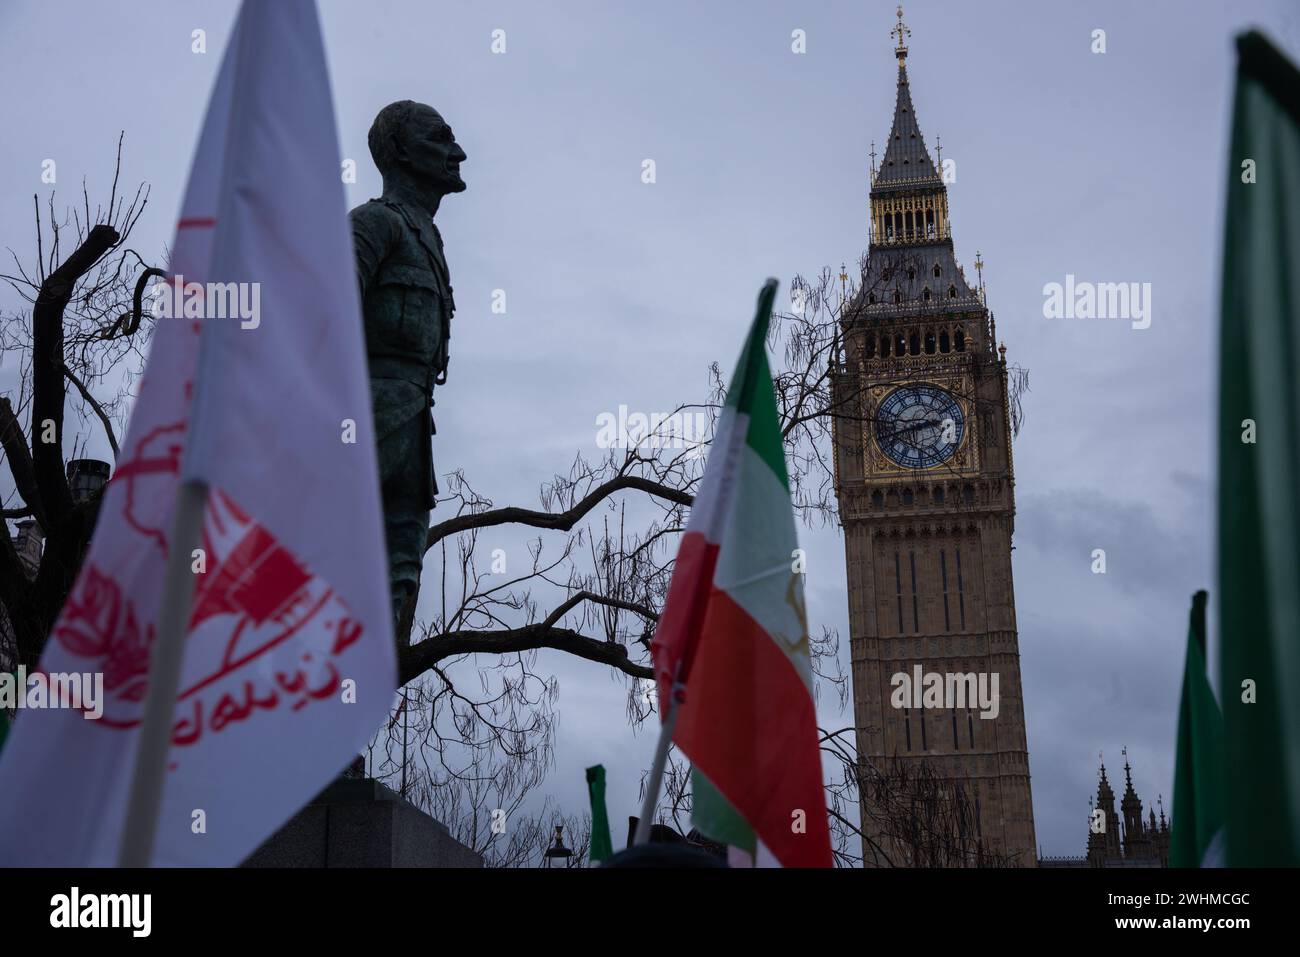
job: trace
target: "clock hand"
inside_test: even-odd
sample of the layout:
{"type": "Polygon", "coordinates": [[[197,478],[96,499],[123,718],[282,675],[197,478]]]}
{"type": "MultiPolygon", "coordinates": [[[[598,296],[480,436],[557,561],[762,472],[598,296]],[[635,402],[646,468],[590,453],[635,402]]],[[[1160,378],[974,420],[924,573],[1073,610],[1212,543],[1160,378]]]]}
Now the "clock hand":
{"type": "Polygon", "coordinates": [[[941,421],[927,419],[895,431],[893,435],[900,435],[905,432],[909,433],[918,431],[922,429],[938,427],[942,425],[941,421]]]}

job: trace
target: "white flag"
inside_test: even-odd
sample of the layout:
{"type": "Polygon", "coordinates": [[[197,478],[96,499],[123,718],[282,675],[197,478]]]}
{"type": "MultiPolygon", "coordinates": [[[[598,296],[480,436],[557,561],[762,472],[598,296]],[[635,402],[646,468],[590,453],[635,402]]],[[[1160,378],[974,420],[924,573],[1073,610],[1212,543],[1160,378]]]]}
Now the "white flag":
{"type": "Polygon", "coordinates": [[[228,44],[196,154],[170,263],[177,317],[160,319],[117,471],[105,494],[92,544],[40,662],[44,673],[103,673],[103,715],[95,721],[72,709],[21,711],[0,758],[0,865],[113,865],[117,862],[143,706],[173,508],[182,477],[209,485],[201,548],[190,557],[197,578],[152,861],[156,865],[235,866],[321,789],[360,751],[392,706],[396,672],[365,348],[328,76],[316,10],[312,0],[245,0],[228,44]]]}

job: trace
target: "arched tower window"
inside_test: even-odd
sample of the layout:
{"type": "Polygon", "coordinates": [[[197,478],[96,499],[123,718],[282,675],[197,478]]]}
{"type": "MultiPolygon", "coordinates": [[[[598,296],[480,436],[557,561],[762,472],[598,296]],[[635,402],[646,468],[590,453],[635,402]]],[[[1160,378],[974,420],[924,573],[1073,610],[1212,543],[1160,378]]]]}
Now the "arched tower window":
{"type": "Polygon", "coordinates": [[[955,551],[958,597],[960,627],[963,632],[966,628],[966,622],[964,608],[964,580],[962,566],[960,547],[956,547],[955,551]]]}
{"type": "Polygon", "coordinates": [[[962,329],[958,328],[955,333],[955,351],[961,352],[965,350],[966,343],[965,334],[962,329]]]}
{"type": "Polygon", "coordinates": [[[917,330],[912,330],[909,337],[910,355],[916,356],[921,354],[920,338],[917,330]]]}
{"type": "Polygon", "coordinates": [[[939,340],[939,351],[945,354],[950,351],[950,342],[948,330],[944,329],[940,331],[939,340]]]}
{"type": "MultiPolygon", "coordinates": [[[[941,580],[944,615],[944,631],[951,631],[949,600],[949,585],[946,556],[946,552],[940,548],[940,560],[941,580]]],[[[936,490],[936,497],[942,490],[942,486],[936,490]]],[[[936,501],[941,502],[942,498],[937,496],[936,501]]]]}
{"type": "Polygon", "coordinates": [[[898,633],[900,635],[904,634],[903,613],[902,584],[902,576],[899,550],[896,547],[894,555],[894,565],[896,589],[896,601],[898,633]]]}
{"type": "Polygon", "coordinates": [[[915,556],[915,551],[910,549],[909,556],[911,579],[913,621],[914,633],[920,634],[919,615],[919,604],[917,586],[917,580],[915,556]]]}

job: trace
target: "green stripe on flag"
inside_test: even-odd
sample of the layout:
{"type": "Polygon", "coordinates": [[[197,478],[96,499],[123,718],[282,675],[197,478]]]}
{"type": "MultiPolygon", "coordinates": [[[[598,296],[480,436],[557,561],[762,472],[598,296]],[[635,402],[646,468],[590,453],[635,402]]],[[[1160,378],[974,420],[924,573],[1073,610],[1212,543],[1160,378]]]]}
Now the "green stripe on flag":
{"type": "Polygon", "coordinates": [[[1173,812],[1169,862],[1173,867],[1200,867],[1207,863],[1206,854],[1212,844],[1222,840],[1224,767],[1222,715],[1207,677],[1206,656],[1206,591],[1200,591],[1194,596],[1186,651],[1178,729],[1173,812]]]}
{"type": "Polygon", "coordinates": [[[757,311],[728,389],[726,405],[749,417],[746,441],[788,488],[788,478],[778,415],[765,343],[778,284],[775,279],[767,279],[758,296],[757,311]]]}
{"type": "Polygon", "coordinates": [[[1300,506],[1295,493],[1300,484],[1300,285],[1300,72],[1258,32],[1238,37],[1239,57],[1227,185],[1220,364],[1218,555],[1221,654],[1219,666],[1226,749],[1226,862],[1231,866],[1300,866],[1300,506]]]}
{"type": "Polygon", "coordinates": [[[755,832],[740,813],[697,768],[692,767],[692,821],[701,834],[715,842],[740,848],[754,856],[756,848],[755,832]]]}

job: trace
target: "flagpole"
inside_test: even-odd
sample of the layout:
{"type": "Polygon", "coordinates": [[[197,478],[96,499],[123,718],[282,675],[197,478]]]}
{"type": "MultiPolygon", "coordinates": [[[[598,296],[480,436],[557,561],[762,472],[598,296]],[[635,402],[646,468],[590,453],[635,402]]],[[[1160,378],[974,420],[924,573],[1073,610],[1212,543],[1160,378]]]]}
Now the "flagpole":
{"type": "Polygon", "coordinates": [[[407,740],[408,723],[407,697],[404,690],[402,708],[403,720],[403,748],[400,793],[404,799],[406,796],[407,766],[407,740]]]}
{"type": "Polygon", "coordinates": [[[208,490],[203,482],[191,480],[180,483],[171,525],[163,594],[159,607],[156,636],[152,649],[147,691],[118,862],[119,867],[148,867],[151,860],[163,790],[175,706],[195,585],[195,575],[191,569],[191,553],[201,540],[202,518],[208,490]]]}
{"type": "Polygon", "coordinates": [[[641,813],[633,840],[634,846],[649,842],[652,819],[660,791],[668,753],[678,714],[678,699],[681,689],[674,679],[673,686],[667,705],[668,710],[662,725],[654,759],[646,787],[646,792],[641,813]]]}

